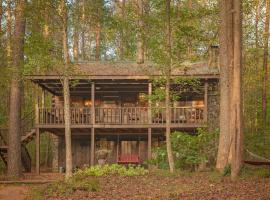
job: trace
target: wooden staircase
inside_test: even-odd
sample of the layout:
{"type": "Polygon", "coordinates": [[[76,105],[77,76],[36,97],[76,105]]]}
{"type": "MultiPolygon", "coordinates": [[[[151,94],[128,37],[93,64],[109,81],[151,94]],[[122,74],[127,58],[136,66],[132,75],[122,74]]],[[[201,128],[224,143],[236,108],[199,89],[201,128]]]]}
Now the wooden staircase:
{"type": "MultiPolygon", "coordinates": [[[[34,139],[36,134],[36,130],[32,127],[34,127],[34,116],[32,111],[31,113],[22,119],[21,124],[22,135],[21,138],[21,155],[22,165],[27,173],[31,171],[31,158],[29,153],[26,147],[26,145],[34,139]]],[[[8,129],[0,129],[0,156],[1,158],[7,167],[8,153],[8,129]]]]}

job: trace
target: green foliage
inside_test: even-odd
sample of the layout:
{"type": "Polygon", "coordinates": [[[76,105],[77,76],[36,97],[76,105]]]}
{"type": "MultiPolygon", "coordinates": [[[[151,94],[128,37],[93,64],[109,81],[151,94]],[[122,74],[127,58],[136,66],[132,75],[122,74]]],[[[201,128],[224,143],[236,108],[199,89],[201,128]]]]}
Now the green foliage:
{"type": "MultiPolygon", "coordinates": [[[[212,164],[215,156],[216,151],[214,139],[216,137],[216,133],[210,133],[202,129],[198,129],[198,133],[195,135],[193,135],[181,132],[176,132],[172,133],[171,138],[172,144],[173,154],[175,158],[175,164],[176,168],[183,169],[190,169],[195,170],[200,163],[205,163],[212,164]]],[[[155,156],[152,160],[148,161],[152,164],[158,165],[159,167],[164,169],[168,168],[166,148],[165,146],[155,148],[154,152],[155,156]]]]}
{"type": "Polygon", "coordinates": [[[73,193],[75,191],[79,190],[91,192],[95,192],[100,190],[99,182],[95,179],[88,177],[82,177],[74,176],[74,177],[66,181],[59,181],[49,185],[46,189],[44,193],[50,195],[54,194],[58,195],[69,194],[73,193]]]}
{"type": "Polygon", "coordinates": [[[222,173],[222,176],[229,176],[231,173],[231,166],[230,165],[226,165],[222,173]]]}
{"type": "MultiPolygon", "coordinates": [[[[190,92],[196,93],[200,92],[199,89],[201,83],[199,79],[191,77],[178,77],[171,80],[172,84],[176,84],[172,90],[171,88],[171,99],[174,101],[176,101],[182,98],[185,93],[190,92]]],[[[152,95],[148,97],[154,104],[157,103],[165,101],[165,87],[166,81],[164,77],[159,77],[161,78],[156,78],[152,80],[153,86],[154,86],[154,90],[152,95]]]]}
{"type": "Polygon", "coordinates": [[[262,178],[270,178],[270,169],[265,167],[261,167],[257,168],[248,166],[243,166],[245,167],[242,167],[240,175],[243,178],[251,177],[262,178]]]}
{"type": "Polygon", "coordinates": [[[130,176],[139,176],[148,174],[148,170],[147,170],[140,166],[136,166],[130,165],[128,167],[122,166],[124,165],[113,164],[111,165],[107,165],[101,166],[97,165],[92,167],[87,168],[83,170],[79,170],[75,175],[77,177],[85,177],[92,176],[96,177],[103,176],[111,175],[130,176]]]}

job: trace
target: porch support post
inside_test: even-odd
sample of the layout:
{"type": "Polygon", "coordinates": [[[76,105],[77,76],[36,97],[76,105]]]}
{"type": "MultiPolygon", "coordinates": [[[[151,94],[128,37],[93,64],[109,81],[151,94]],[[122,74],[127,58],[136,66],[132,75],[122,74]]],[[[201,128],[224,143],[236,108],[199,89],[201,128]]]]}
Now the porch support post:
{"type": "MultiPolygon", "coordinates": [[[[152,159],[151,158],[152,153],[151,149],[152,145],[152,131],[151,127],[152,121],[152,105],[151,98],[149,98],[148,103],[148,125],[149,123],[148,134],[148,160],[152,159]]],[[[148,95],[151,96],[152,94],[152,83],[148,83],[148,95]]]]}
{"type": "Polygon", "coordinates": [[[117,142],[116,140],[117,145],[116,149],[117,147],[116,152],[116,162],[118,162],[119,154],[119,133],[117,136],[117,142]]]}
{"type": "Polygon", "coordinates": [[[59,172],[59,136],[52,134],[52,143],[53,141],[52,150],[53,157],[52,160],[52,171],[55,172],[59,172]]]}
{"type": "Polygon", "coordinates": [[[42,90],[42,94],[41,101],[41,106],[43,110],[45,106],[45,102],[46,92],[43,88],[42,90]]]}
{"type": "Polygon", "coordinates": [[[204,86],[204,109],[203,120],[206,124],[207,120],[208,114],[208,81],[206,78],[204,86]]]}
{"type": "Polygon", "coordinates": [[[36,135],[35,139],[36,147],[35,152],[36,150],[35,154],[36,158],[36,174],[38,174],[39,176],[40,172],[40,132],[39,128],[36,128],[36,135]]]}
{"type": "Polygon", "coordinates": [[[94,127],[95,121],[95,83],[92,82],[91,87],[91,103],[92,101],[91,108],[91,120],[92,124],[91,133],[91,155],[90,162],[91,166],[94,166],[95,156],[95,131],[94,127]]]}

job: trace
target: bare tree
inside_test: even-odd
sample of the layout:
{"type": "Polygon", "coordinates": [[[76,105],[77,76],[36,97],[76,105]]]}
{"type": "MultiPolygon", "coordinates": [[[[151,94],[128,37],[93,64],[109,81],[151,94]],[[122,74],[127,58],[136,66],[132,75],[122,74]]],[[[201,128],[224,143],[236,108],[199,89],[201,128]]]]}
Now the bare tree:
{"type": "Polygon", "coordinates": [[[63,23],[62,24],[62,40],[63,54],[64,68],[63,85],[64,105],[64,109],[65,129],[65,134],[66,154],[66,179],[70,178],[72,175],[72,154],[71,137],[71,133],[70,102],[70,98],[69,81],[68,66],[69,62],[68,49],[68,42],[67,25],[68,27],[67,20],[67,7],[66,2],[65,0],[61,0],[60,11],[60,15],[62,19],[63,23]]]}
{"type": "Polygon", "coordinates": [[[2,23],[3,9],[3,4],[2,0],[0,0],[0,37],[2,33],[2,23]]]}
{"type": "Polygon", "coordinates": [[[7,20],[6,25],[7,23],[6,28],[7,37],[6,52],[8,64],[9,66],[11,63],[11,51],[12,53],[11,44],[12,28],[12,18],[11,14],[12,16],[11,9],[11,0],[7,0],[7,11],[6,22],[7,20]]]}
{"type": "Polygon", "coordinates": [[[267,91],[268,73],[268,63],[269,49],[268,51],[269,45],[269,26],[270,8],[270,1],[268,0],[266,0],[266,16],[265,21],[264,40],[264,46],[263,65],[263,78],[262,97],[262,117],[264,125],[266,124],[267,118],[267,91]]]}
{"type": "Polygon", "coordinates": [[[18,179],[21,175],[21,128],[21,88],[22,90],[21,76],[20,76],[24,61],[24,45],[25,27],[24,4],[24,0],[16,0],[15,15],[15,24],[13,46],[13,61],[12,66],[13,64],[12,70],[13,69],[11,81],[10,100],[9,125],[9,129],[8,142],[9,146],[8,153],[8,175],[18,179]]]}
{"type": "Polygon", "coordinates": [[[171,111],[170,107],[171,103],[170,98],[171,75],[172,61],[172,56],[171,37],[171,0],[166,0],[166,48],[167,52],[168,66],[166,66],[166,77],[165,96],[166,118],[166,144],[168,159],[169,164],[170,172],[174,172],[175,168],[173,155],[172,150],[170,134],[171,136],[171,128],[170,130],[171,124],[171,111]]]}
{"type": "Polygon", "coordinates": [[[144,63],[144,38],[143,34],[144,24],[143,18],[144,8],[143,0],[137,0],[137,14],[138,20],[137,25],[138,23],[137,40],[137,63],[144,63]]]}

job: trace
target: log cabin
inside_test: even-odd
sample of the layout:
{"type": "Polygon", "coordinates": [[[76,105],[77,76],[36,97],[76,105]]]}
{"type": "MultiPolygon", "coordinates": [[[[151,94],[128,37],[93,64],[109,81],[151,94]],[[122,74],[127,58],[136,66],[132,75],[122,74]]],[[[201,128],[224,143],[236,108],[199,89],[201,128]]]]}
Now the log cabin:
{"type": "MultiPolygon", "coordinates": [[[[72,144],[73,166],[80,167],[94,165],[99,162],[97,152],[101,150],[108,150],[107,163],[142,163],[151,158],[153,148],[157,147],[165,141],[165,108],[163,102],[152,102],[152,98],[148,98],[158,87],[153,80],[162,77],[162,73],[153,63],[138,64],[134,62],[90,62],[86,63],[79,63],[72,65],[73,71],[70,77],[70,87],[72,144]]],[[[184,90],[176,83],[172,84],[171,90],[180,97],[172,102],[171,109],[171,130],[195,133],[197,128],[204,127],[218,127],[219,95],[218,87],[219,77],[219,67],[208,62],[199,62],[185,65],[172,70],[172,78],[187,77],[200,81],[197,89],[190,88],[184,90]]],[[[36,172],[40,172],[40,134],[49,133],[53,135],[53,170],[56,171],[65,166],[64,116],[63,89],[60,74],[53,71],[28,75],[25,77],[43,90],[42,99],[37,101],[35,114],[31,119],[35,122],[27,126],[22,137],[22,152],[23,164],[26,171],[31,170],[31,164],[24,164],[32,160],[24,145],[35,138],[36,143],[36,172]],[[46,95],[52,95],[50,106],[45,106],[46,95]]],[[[1,147],[1,156],[4,161],[4,156],[5,149],[1,147]]]]}

